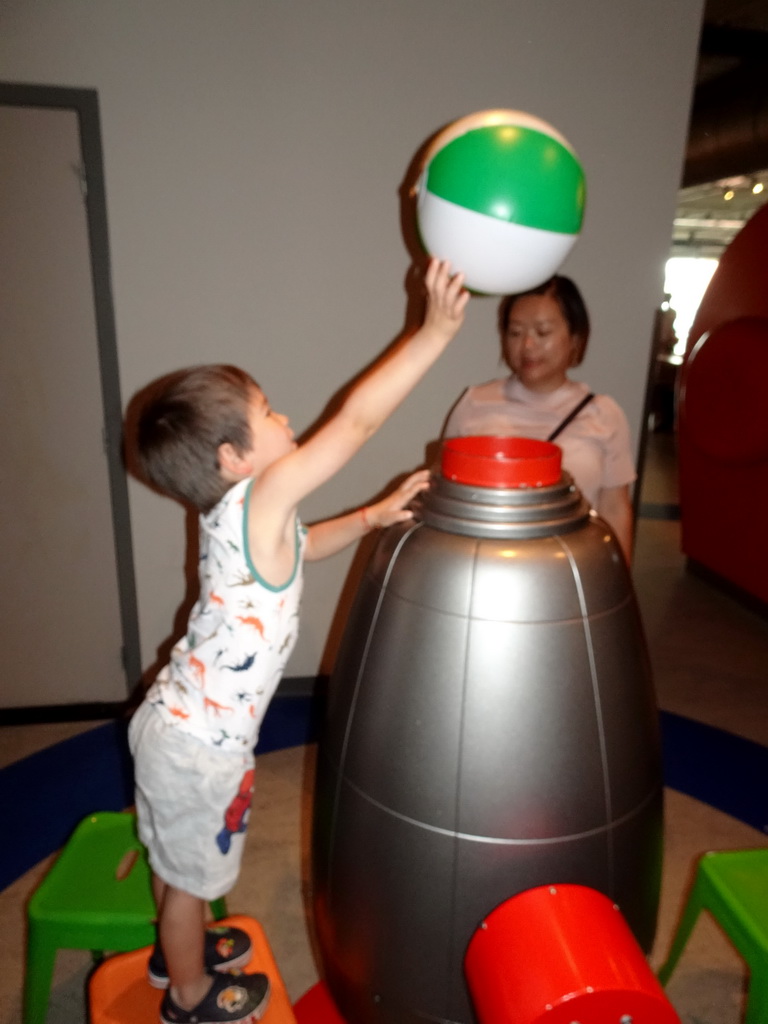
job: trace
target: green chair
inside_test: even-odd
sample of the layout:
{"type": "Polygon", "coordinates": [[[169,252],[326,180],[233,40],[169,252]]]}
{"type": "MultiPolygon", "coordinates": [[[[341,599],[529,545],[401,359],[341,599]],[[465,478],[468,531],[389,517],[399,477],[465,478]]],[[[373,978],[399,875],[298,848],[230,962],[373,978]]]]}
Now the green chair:
{"type": "MultiPolygon", "coordinates": [[[[24,1024],[45,1024],[56,954],[59,949],[88,949],[98,959],[104,951],[125,952],[152,944],[155,940],[155,908],[146,853],[136,834],[134,814],[125,812],[103,812],[88,816],[79,824],[29,902],[26,973],[24,991],[24,1024]]],[[[225,900],[211,902],[212,914],[217,920],[226,915],[225,900]]]]}
{"type": "Polygon", "coordinates": [[[689,894],[666,961],[658,973],[659,981],[665,986],[676,965],[701,910],[705,909],[714,917],[749,966],[750,976],[747,1011],[744,1024],[765,1024],[768,1020],[768,848],[754,850],[711,852],[704,854],[699,860],[693,886],[689,894]]]}

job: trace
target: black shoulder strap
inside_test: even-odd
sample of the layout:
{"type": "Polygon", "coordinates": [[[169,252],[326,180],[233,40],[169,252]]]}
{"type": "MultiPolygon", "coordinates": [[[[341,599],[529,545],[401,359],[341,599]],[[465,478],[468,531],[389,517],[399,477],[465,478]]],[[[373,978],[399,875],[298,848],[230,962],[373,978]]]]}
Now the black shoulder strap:
{"type": "Polygon", "coordinates": [[[554,441],[557,436],[572,422],[579,413],[595,396],[591,392],[584,397],[560,423],[547,438],[546,440],[550,442],[554,441]]]}

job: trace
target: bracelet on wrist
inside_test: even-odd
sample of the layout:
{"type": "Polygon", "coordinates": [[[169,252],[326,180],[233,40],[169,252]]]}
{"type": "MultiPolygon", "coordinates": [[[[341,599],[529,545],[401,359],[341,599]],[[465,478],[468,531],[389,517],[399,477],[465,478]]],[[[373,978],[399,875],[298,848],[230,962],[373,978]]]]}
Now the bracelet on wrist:
{"type": "Polygon", "coordinates": [[[359,510],[365,530],[368,532],[372,531],[376,526],[370,521],[368,513],[371,510],[367,507],[363,507],[359,510]]]}

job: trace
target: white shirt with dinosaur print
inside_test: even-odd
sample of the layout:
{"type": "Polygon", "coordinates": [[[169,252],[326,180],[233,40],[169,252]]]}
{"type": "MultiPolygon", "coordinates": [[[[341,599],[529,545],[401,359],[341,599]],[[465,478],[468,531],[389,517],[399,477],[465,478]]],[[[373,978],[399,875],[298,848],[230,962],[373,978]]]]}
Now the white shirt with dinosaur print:
{"type": "Polygon", "coordinates": [[[252,483],[251,478],[235,484],[209,514],[200,516],[200,595],[190,614],[186,635],[173,647],[169,662],[160,672],[145,697],[169,724],[223,751],[241,751],[255,746],[262,721],[298,636],[298,617],[303,578],[303,552],[307,533],[297,519],[295,562],[290,579],[280,587],[273,587],[259,577],[248,552],[248,506],[252,483]]]}

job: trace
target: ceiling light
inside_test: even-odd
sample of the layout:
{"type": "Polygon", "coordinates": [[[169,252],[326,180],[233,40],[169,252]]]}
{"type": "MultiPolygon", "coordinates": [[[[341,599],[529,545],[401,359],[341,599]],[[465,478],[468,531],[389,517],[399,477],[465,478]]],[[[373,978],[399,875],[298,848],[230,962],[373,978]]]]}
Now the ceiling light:
{"type": "Polygon", "coordinates": [[[752,190],[753,194],[760,194],[764,189],[764,184],[761,182],[757,182],[753,185],[752,190]]]}
{"type": "Polygon", "coordinates": [[[734,190],[728,188],[723,194],[723,199],[726,201],[732,200],[734,198],[735,194],[734,190]]]}

